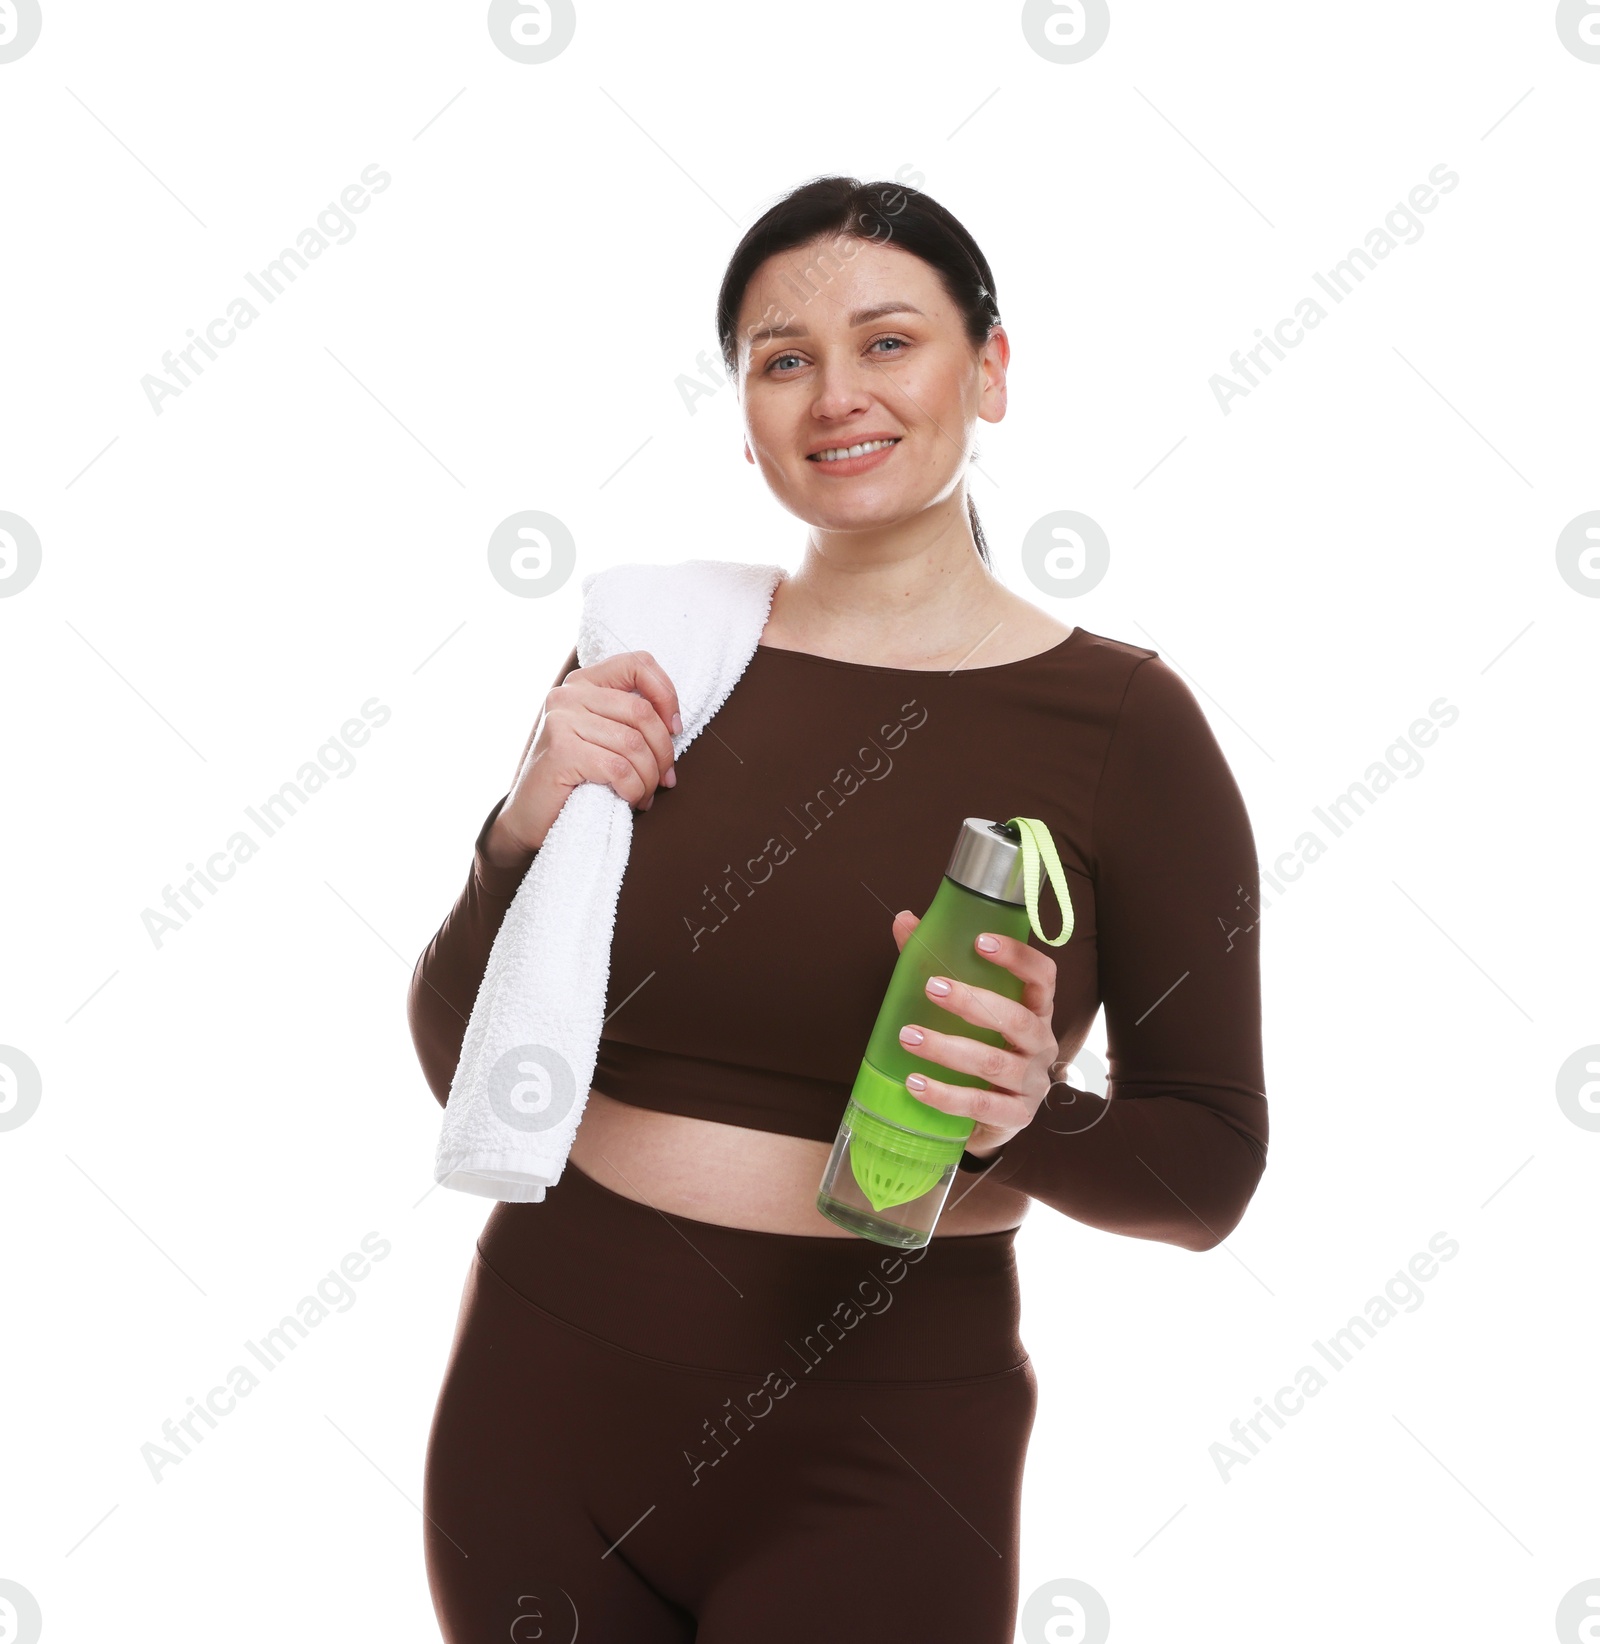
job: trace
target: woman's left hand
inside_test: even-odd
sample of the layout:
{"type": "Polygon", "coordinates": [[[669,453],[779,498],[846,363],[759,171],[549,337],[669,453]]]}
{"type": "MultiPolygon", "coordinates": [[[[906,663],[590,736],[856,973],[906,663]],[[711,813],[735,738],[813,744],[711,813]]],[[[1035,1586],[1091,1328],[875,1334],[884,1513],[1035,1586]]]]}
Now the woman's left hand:
{"type": "MultiPolygon", "coordinates": [[[[1006,1043],[1000,1047],[912,1022],[899,1028],[900,1044],[920,1058],[987,1080],[987,1089],[927,1078],[923,1089],[917,1087],[915,1074],[906,1083],[918,1099],[937,1109],[976,1120],[966,1151],[983,1158],[1001,1149],[1030,1122],[1052,1086],[1060,1048],[1051,1023],[1057,972],[1054,960],[1022,941],[995,932],[978,936],[973,951],[1023,980],[1024,988],[1021,1002],[950,977],[931,976],[926,987],[929,1001],[976,1026],[999,1032],[1006,1043]],[[907,1038],[908,1033],[921,1033],[920,1043],[907,1038]],[[948,993],[937,992],[940,983],[948,987],[948,993]]],[[[896,914],[892,932],[901,951],[921,920],[908,909],[896,914]]]]}

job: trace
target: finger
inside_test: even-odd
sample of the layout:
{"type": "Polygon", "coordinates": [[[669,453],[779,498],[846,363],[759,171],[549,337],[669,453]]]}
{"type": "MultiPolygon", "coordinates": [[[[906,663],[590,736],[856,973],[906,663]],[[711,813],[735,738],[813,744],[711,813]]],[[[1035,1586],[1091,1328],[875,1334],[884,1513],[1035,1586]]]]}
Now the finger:
{"type": "Polygon", "coordinates": [[[903,910],[896,914],[892,924],[892,932],[898,948],[902,951],[910,935],[920,923],[920,918],[909,910],[903,910]]]}
{"type": "Polygon", "coordinates": [[[1026,941],[996,932],[982,932],[974,941],[974,951],[982,958],[1007,970],[1024,982],[1023,1004],[1036,1014],[1048,1015],[1052,1007],[1057,978],[1056,960],[1038,951],[1026,941]],[[988,942],[996,944],[995,951],[988,951],[982,944],[988,942]]]}
{"type": "Polygon", "coordinates": [[[924,985],[925,998],[938,1011],[945,1011],[977,1027],[997,1032],[1014,1047],[1033,1053],[1055,1042],[1048,1009],[1036,1010],[1021,1002],[1012,1000],[991,989],[980,987],[949,976],[929,976],[924,985]],[[948,993],[938,990],[948,986],[948,993]]]}
{"type": "Polygon", "coordinates": [[[907,1080],[907,1086],[918,1099],[941,1111],[1007,1130],[1020,1130],[1031,1121],[1034,1106],[1027,1097],[998,1090],[952,1084],[929,1075],[912,1074],[907,1080]],[[914,1080],[923,1079],[922,1088],[915,1088],[914,1080]]]}
{"type": "Polygon", "coordinates": [[[648,650],[621,652],[591,668],[578,670],[571,678],[575,683],[579,678],[601,686],[638,692],[655,710],[660,722],[670,735],[681,732],[680,705],[674,684],[648,650]]]}
{"type": "Polygon", "coordinates": [[[902,1046],[914,1059],[934,1064],[935,1070],[944,1069],[976,1076],[1002,1092],[1020,1094],[1035,1062],[1037,1053],[1006,1046],[995,1046],[963,1035],[947,1033],[920,1023],[907,1023],[900,1029],[899,1038],[902,1046]],[[921,1041],[907,1036],[921,1033],[921,1041]]]}
{"type": "Polygon", "coordinates": [[[576,761],[584,780],[596,781],[612,787],[619,796],[641,810],[649,810],[660,784],[660,776],[655,755],[646,742],[635,734],[630,738],[630,729],[602,716],[588,716],[577,734],[580,751],[576,761]]]}
{"type": "Polygon", "coordinates": [[[601,746],[617,749],[636,759],[652,790],[672,772],[675,759],[671,738],[654,707],[643,696],[618,689],[591,686],[580,698],[575,726],[579,734],[601,746]]]}

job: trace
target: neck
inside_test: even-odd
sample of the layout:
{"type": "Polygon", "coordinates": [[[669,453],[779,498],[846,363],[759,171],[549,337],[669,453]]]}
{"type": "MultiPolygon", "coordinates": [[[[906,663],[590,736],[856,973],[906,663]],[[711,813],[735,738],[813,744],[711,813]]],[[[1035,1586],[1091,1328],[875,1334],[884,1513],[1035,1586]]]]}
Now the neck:
{"type": "Polygon", "coordinates": [[[918,656],[957,653],[979,642],[1003,616],[1001,587],[980,558],[968,521],[964,487],[910,521],[865,531],[810,530],[800,569],[778,584],[768,628],[791,648],[829,652],[868,648],[918,656]]]}

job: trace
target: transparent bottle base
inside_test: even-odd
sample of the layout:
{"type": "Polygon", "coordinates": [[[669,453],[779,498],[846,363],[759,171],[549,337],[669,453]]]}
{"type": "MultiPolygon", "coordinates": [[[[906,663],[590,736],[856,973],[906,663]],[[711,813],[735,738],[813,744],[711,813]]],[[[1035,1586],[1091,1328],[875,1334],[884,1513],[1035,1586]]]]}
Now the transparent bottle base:
{"type": "Polygon", "coordinates": [[[929,1242],[956,1172],[960,1146],[955,1147],[955,1155],[941,1165],[927,1158],[927,1140],[905,1131],[906,1148],[895,1148],[887,1133],[900,1129],[878,1119],[870,1139],[862,1142],[860,1159],[853,1156],[857,1138],[847,1113],[827,1162],[815,1201],[818,1211],[833,1223],[872,1241],[900,1249],[920,1248],[929,1242]],[[881,1185],[885,1178],[900,1177],[925,1189],[902,1201],[876,1207],[858,1178],[857,1165],[868,1180],[881,1185]]]}

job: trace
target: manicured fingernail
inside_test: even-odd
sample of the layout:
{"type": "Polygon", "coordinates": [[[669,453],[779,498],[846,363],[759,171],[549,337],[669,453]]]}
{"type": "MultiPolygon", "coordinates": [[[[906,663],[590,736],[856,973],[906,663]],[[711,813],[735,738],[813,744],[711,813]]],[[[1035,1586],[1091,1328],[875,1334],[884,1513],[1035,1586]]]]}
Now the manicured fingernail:
{"type": "Polygon", "coordinates": [[[926,986],[929,993],[938,996],[945,996],[951,994],[951,984],[945,979],[936,977],[929,980],[926,986]]]}
{"type": "Polygon", "coordinates": [[[683,729],[681,714],[675,713],[672,717],[672,728],[675,735],[681,734],[683,729]]]}
{"type": "Polygon", "coordinates": [[[899,1037],[903,1043],[914,1045],[922,1044],[925,1040],[925,1035],[920,1029],[912,1025],[905,1025],[900,1031],[899,1037]]]}
{"type": "Polygon", "coordinates": [[[995,937],[985,932],[976,939],[976,944],[979,950],[986,953],[993,953],[998,951],[999,945],[995,937]]]}
{"type": "Polygon", "coordinates": [[[927,1080],[922,1076],[917,1074],[908,1075],[905,1082],[908,1088],[916,1092],[924,1091],[927,1086],[927,1080]]]}
{"type": "Polygon", "coordinates": [[[676,773],[675,766],[671,766],[668,770],[664,778],[663,785],[669,788],[676,786],[676,773]]]}

